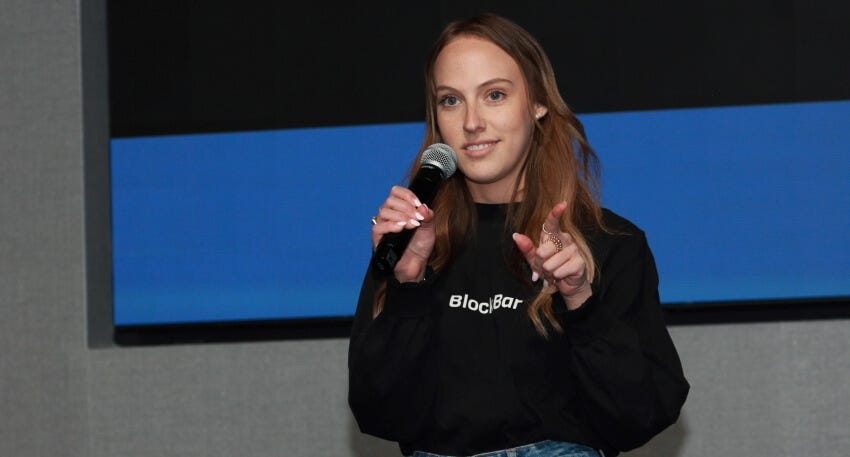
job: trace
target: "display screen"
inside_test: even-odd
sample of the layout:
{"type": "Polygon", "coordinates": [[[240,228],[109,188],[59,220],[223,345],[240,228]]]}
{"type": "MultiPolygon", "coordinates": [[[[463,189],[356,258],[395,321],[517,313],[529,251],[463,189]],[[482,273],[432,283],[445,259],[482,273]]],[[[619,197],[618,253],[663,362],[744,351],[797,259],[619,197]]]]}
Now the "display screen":
{"type": "MultiPolygon", "coordinates": [[[[419,123],[112,138],[111,165],[114,320],[115,326],[343,317],[352,317],[371,251],[369,222],[393,185],[405,185],[405,177],[422,142],[424,127],[419,123]]],[[[602,204],[636,223],[646,232],[659,269],[661,301],[667,306],[685,306],[691,303],[841,297],[850,295],[850,101],[838,101],[685,109],[617,112],[579,115],[602,163],[602,204]]]]}

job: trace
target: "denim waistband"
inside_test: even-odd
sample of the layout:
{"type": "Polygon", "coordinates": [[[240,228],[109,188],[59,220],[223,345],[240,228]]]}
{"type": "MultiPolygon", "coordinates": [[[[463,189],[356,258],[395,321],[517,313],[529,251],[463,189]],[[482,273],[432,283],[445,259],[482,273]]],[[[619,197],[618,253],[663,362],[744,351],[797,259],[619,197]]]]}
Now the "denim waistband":
{"type": "MultiPolygon", "coordinates": [[[[536,443],[494,451],[477,454],[467,457],[604,457],[603,453],[592,448],[584,445],[573,443],[548,440],[536,443]]],[[[451,456],[420,451],[415,451],[411,457],[456,457],[451,456]]]]}

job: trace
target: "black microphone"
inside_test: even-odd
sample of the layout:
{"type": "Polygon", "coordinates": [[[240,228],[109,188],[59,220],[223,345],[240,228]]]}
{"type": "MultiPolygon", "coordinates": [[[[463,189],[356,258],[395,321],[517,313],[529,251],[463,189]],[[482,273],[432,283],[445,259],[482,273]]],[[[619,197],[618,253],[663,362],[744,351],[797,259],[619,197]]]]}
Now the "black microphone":
{"type": "MultiPolygon", "coordinates": [[[[436,143],[429,146],[423,153],[420,160],[420,168],[410,184],[409,188],[417,197],[421,203],[430,205],[441,183],[453,175],[457,168],[457,161],[455,152],[447,144],[436,143]]],[[[413,234],[415,229],[410,230],[403,230],[398,233],[387,233],[382,238],[372,257],[372,265],[379,272],[385,275],[389,275],[393,273],[395,265],[404,252],[413,234]]]]}

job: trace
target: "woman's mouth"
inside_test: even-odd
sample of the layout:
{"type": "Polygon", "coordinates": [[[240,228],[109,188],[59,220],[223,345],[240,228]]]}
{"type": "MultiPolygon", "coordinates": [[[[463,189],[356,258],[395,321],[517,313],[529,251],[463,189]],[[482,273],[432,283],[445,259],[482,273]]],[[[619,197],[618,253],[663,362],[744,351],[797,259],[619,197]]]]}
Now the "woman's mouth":
{"type": "Polygon", "coordinates": [[[474,157],[479,157],[485,155],[493,149],[498,141],[492,141],[490,142],[484,142],[464,145],[463,149],[466,151],[467,155],[474,157]]]}

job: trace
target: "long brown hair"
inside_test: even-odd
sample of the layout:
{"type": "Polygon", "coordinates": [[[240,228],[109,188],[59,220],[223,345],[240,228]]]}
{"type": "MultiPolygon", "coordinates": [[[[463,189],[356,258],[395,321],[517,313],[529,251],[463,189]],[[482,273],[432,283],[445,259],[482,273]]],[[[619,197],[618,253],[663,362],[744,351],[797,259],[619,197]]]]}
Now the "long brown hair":
{"type": "MultiPolygon", "coordinates": [[[[411,179],[417,171],[421,154],[428,145],[443,141],[437,126],[437,100],[434,79],[434,66],[438,56],[444,47],[458,37],[471,36],[487,40],[498,46],[516,61],[526,82],[529,114],[534,119],[533,107],[537,105],[547,107],[549,113],[535,121],[529,148],[521,173],[524,179],[518,181],[513,192],[514,205],[510,205],[506,224],[510,229],[519,231],[534,240],[539,237],[542,225],[552,207],[564,200],[568,206],[560,222],[560,229],[572,236],[585,260],[588,281],[592,282],[596,274],[596,265],[588,244],[580,229],[604,229],[599,201],[599,170],[598,159],[586,140],[582,125],[563,100],[558,89],[552,65],[539,43],[523,28],[507,19],[490,13],[453,22],[446,27],[435,43],[425,66],[426,128],[422,149],[414,162],[409,175],[411,179]]],[[[460,170],[442,186],[433,203],[435,211],[436,244],[428,264],[438,272],[452,261],[468,233],[474,233],[476,208],[460,170]]],[[[539,333],[546,336],[547,332],[543,316],[556,331],[563,331],[553,315],[551,294],[556,290],[551,286],[542,290],[529,305],[528,313],[539,333]]],[[[382,308],[383,294],[379,294],[376,304],[376,314],[382,308]]]]}

